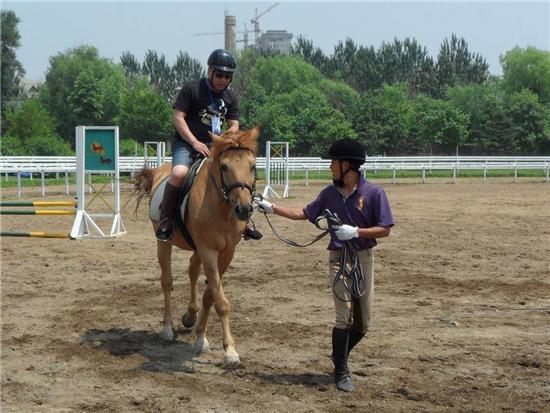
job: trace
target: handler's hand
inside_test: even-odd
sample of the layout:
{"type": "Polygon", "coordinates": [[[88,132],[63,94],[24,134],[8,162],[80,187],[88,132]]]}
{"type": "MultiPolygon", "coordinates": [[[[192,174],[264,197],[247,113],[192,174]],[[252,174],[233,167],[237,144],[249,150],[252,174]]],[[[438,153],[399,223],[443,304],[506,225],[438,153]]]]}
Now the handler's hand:
{"type": "Polygon", "coordinates": [[[260,211],[266,214],[272,214],[273,212],[273,204],[266,200],[260,200],[262,201],[258,202],[258,207],[260,211]]]}
{"type": "Polygon", "coordinates": [[[345,224],[342,225],[338,227],[335,227],[335,234],[338,239],[342,241],[345,241],[350,240],[359,236],[358,231],[358,227],[355,227],[345,224]]]}

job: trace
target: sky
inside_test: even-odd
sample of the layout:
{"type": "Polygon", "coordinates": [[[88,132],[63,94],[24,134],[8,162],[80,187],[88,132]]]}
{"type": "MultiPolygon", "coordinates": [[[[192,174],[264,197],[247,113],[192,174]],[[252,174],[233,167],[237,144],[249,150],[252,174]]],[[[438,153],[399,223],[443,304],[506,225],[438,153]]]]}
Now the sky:
{"type": "MultiPolygon", "coordinates": [[[[512,48],[532,46],[544,50],[550,50],[550,0],[528,1],[415,1],[337,1],[283,1],[258,18],[261,31],[272,30],[285,30],[293,35],[293,41],[301,34],[327,55],[331,55],[336,44],[350,37],[357,45],[378,47],[384,42],[413,38],[435,58],[443,41],[454,33],[466,40],[470,52],[480,54],[486,59],[491,74],[503,74],[499,58],[512,48]]],[[[1,1],[2,9],[13,10],[21,21],[18,26],[21,37],[21,46],[15,51],[29,79],[43,81],[49,66],[49,58],[84,44],[96,47],[101,56],[118,63],[123,52],[130,51],[141,63],[148,49],[164,55],[169,63],[173,63],[180,50],[186,52],[205,66],[208,55],[214,49],[224,47],[224,34],[196,35],[200,33],[223,33],[225,13],[237,18],[237,30],[252,29],[250,19],[266,10],[277,2],[241,1],[207,2],[175,0],[169,2],[137,1],[70,1],[16,1],[1,1]]]]}

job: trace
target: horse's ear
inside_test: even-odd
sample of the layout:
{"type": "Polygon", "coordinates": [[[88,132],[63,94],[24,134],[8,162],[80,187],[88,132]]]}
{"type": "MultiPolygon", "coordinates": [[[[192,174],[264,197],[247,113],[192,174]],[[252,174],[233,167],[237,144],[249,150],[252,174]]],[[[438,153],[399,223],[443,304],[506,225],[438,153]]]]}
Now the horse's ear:
{"type": "Polygon", "coordinates": [[[250,131],[250,135],[256,142],[258,139],[260,134],[261,126],[262,125],[258,124],[250,131]]]}
{"type": "Polygon", "coordinates": [[[215,134],[210,131],[208,131],[208,133],[214,144],[218,143],[218,144],[224,139],[220,136],[215,134]]]}

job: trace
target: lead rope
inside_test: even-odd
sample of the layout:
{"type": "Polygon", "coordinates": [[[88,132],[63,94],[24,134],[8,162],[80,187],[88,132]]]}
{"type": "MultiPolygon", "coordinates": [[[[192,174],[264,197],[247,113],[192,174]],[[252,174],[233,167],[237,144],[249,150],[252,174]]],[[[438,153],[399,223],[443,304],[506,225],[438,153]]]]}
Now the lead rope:
{"type": "MultiPolygon", "coordinates": [[[[345,297],[341,297],[337,292],[336,288],[338,281],[341,281],[351,298],[360,298],[365,294],[367,287],[365,278],[356,249],[353,245],[350,240],[346,241],[342,241],[342,246],[340,258],[339,269],[335,275],[332,288],[337,299],[344,302],[350,302],[345,297]]],[[[317,236],[310,242],[306,244],[299,244],[280,235],[275,229],[266,213],[264,215],[269,225],[275,236],[283,242],[291,246],[303,248],[311,245],[318,241],[327,235],[334,227],[342,225],[342,223],[338,216],[326,208],[321,215],[315,219],[314,225],[319,229],[324,231],[317,236]],[[323,228],[320,223],[323,219],[327,221],[327,227],[323,228]]],[[[255,194],[255,197],[264,198],[259,194],[255,194]]]]}

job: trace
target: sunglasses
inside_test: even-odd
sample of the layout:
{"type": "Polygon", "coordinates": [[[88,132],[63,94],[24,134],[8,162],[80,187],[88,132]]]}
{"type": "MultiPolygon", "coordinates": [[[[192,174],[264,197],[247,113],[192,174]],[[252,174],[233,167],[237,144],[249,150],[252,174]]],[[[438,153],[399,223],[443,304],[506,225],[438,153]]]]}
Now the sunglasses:
{"type": "Polygon", "coordinates": [[[220,79],[223,78],[228,79],[226,80],[231,80],[233,76],[231,73],[217,72],[215,72],[214,75],[215,77],[220,79]]]}

